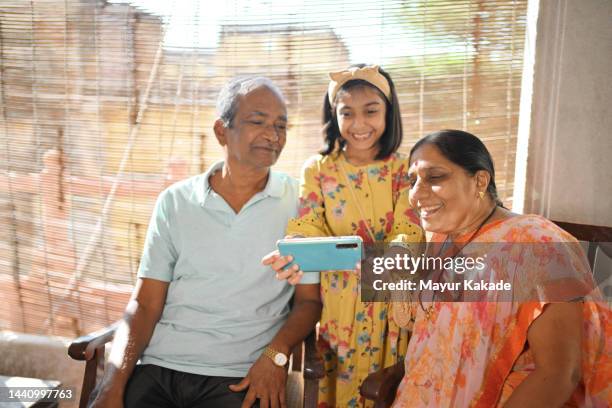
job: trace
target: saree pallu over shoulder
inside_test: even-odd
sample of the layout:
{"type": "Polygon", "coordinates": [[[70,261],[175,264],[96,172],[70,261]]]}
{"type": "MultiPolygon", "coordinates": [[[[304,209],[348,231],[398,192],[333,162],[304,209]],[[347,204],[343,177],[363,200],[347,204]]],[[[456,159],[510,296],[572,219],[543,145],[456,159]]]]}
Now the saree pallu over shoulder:
{"type": "Polygon", "coordinates": [[[612,405],[612,314],[592,282],[592,275],[579,245],[538,245],[546,243],[578,243],[575,239],[543,217],[529,215],[515,217],[487,225],[473,243],[514,244],[503,246],[505,250],[495,250],[488,253],[488,261],[496,267],[496,273],[516,283],[520,278],[517,291],[526,291],[530,284],[539,286],[530,297],[512,292],[521,301],[509,301],[500,295],[488,293],[480,302],[437,302],[428,307],[418,307],[412,335],[406,357],[406,374],[399,387],[394,407],[416,407],[437,406],[460,407],[486,407],[503,406],[514,390],[535,368],[534,357],[526,345],[528,331],[531,325],[546,309],[546,305],[553,301],[573,300],[579,293],[583,311],[582,366],[583,378],[567,406],[604,407],[612,405]],[[578,282],[569,290],[559,290],[568,282],[578,282]]]}

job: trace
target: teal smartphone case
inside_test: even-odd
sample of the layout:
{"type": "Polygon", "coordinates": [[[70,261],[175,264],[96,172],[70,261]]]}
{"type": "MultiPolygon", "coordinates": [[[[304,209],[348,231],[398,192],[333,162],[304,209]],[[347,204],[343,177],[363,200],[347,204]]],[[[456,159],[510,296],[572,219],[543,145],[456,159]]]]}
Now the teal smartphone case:
{"type": "Polygon", "coordinates": [[[279,240],[277,244],[280,254],[284,256],[288,255],[292,255],[294,259],[289,266],[295,263],[299,265],[301,270],[305,272],[316,272],[330,270],[354,270],[356,264],[362,260],[362,239],[358,236],[344,236],[342,237],[300,238],[279,240]]]}

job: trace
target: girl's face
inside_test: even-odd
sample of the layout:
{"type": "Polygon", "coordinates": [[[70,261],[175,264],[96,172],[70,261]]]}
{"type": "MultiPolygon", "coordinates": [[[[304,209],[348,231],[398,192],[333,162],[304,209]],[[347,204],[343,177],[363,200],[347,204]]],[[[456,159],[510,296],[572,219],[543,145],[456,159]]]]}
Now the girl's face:
{"type": "Polygon", "coordinates": [[[378,142],[385,131],[386,104],[384,100],[376,90],[366,86],[354,88],[348,91],[342,91],[337,95],[336,112],[340,133],[342,137],[347,143],[346,147],[348,152],[357,154],[372,153],[372,158],[378,153],[379,147],[378,142]]]}

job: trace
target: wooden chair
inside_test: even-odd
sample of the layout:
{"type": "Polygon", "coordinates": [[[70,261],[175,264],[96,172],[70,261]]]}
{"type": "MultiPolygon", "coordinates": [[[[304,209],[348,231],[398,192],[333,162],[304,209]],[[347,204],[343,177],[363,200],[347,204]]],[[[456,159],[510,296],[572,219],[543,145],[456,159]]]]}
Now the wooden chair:
{"type": "MultiPolygon", "coordinates": [[[[83,383],[79,403],[79,408],[86,408],[90,396],[97,383],[98,372],[103,370],[106,344],[112,341],[118,322],[112,325],[94,333],[77,338],[69,345],[68,354],[75,360],[86,361],[83,383]]],[[[292,351],[291,358],[291,369],[295,372],[302,372],[304,384],[303,403],[303,408],[316,408],[317,404],[318,388],[319,379],[324,375],[323,361],[316,348],[315,341],[315,330],[306,339],[306,340],[292,351]]]]}
{"type": "MultiPolygon", "coordinates": [[[[612,227],[608,227],[579,224],[557,221],[552,221],[557,225],[574,236],[582,243],[596,281],[609,303],[612,298],[612,227]]],[[[360,394],[367,399],[374,401],[374,408],[383,408],[390,407],[395,397],[397,389],[404,375],[404,362],[402,361],[392,366],[380,370],[371,374],[365,379],[360,388],[360,394]]]]}

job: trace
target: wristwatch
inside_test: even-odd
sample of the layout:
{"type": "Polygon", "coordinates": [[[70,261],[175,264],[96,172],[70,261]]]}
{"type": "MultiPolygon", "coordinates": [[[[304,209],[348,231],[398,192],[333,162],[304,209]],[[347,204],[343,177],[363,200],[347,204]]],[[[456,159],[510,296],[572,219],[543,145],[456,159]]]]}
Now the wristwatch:
{"type": "Polygon", "coordinates": [[[263,354],[272,360],[274,364],[280,367],[284,367],[287,364],[288,360],[288,356],[276,350],[269,346],[268,346],[264,349],[263,354]]]}

